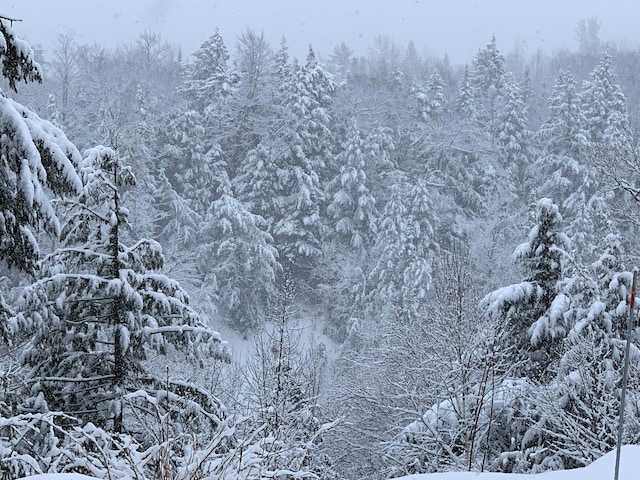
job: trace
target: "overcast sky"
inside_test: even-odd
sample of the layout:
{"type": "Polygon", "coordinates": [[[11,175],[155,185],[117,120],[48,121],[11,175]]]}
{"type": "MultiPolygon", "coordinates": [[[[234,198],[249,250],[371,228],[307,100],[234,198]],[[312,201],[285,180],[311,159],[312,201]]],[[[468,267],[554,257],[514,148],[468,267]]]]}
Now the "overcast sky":
{"type": "Polygon", "coordinates": [[[275,48],[283,35],[287,38],[292,54],[303,57],[309,43],[325,57],[343,41],[359,55],[366,54],[376,35],[387,35],[403,48],[412,39],[420,52],[441,56],[447,53],[455,64],[467,62],[495,33],[500,50],[504,53],[511,51],[518,45],[523,51],[533,53],[539,47],[548,52],[558,48],[577,48],[574,30],[581,19],[597,16],[602,23],[600,38],[605,41],[628,42],[631,46],[640,43],[640,3],[636,0],[355,0],[325,0],[319,1],[289,0],[16,0],[0,3],[0,13],[23,19],[15,28],[25,39],[50,51],[59,33],[73,33],[79,43],[98,43],[108,46],[130,43],[144,30],[159,32],[169,41],[181,46],[185,54],[191,54],[218,27],[231,51],[237,35],[249,28],[264,32],[275,48]]]}

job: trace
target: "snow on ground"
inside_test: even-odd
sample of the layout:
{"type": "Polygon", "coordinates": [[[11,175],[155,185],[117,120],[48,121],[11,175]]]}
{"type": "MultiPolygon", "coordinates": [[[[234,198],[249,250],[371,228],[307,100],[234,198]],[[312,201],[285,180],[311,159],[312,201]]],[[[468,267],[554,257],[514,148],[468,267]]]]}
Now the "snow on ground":
{"type": "MultiPolygon", "coordinates": [[[[571,470],[547,472],[539,474],[505,474],[493,473],[459,472],[413,475],[402,477],[395,480],[613,480],[616,454],[613,450],[585,468],[571,470]]],[[[640,446],[634,445],[626,445],[622,450],[619,480],[637,480],[640,476],[640,446]]]]}
{"type": "MultiPolygon", "coordinates": [[[[506,474],[492,473],[458,472],[417,475],[412,475],[400,478],[395,480],[608,480],[614,478],[615,450],[600,458],[587,467],[573,470],[547,472],[540,474],[506,474]]],[[[634,445],[623,446],[619,480],[638,480],[640,472],[640,446],[634,445]]],[[[95,478],[77,474],[43,474],[24,478],[31,480],[95,480],[95,478]]]]}
{"type": "MultiPolygon", "coordinates": [[[[315,317],[310,312],[301,312],[299,316],[294,318],[289,326],[295,341],[299,339],[299,346],[303,351],[323,345],[327,360],[334,360],[338,355],[339,346],[330,338],[323,333],[324,327],[324,319],[315,317]]],[[[226,342],[233,363],[242,366],[251,358],[256,339],[256,333],[246,336],[234,330],[224,323],[223,319],[218,316],[214,315],[210,326],[221,334],[222,340],[226,342]]],[[[264,327],[266,332],[273,332],[275,327],[270,321],[264,327]]]]}

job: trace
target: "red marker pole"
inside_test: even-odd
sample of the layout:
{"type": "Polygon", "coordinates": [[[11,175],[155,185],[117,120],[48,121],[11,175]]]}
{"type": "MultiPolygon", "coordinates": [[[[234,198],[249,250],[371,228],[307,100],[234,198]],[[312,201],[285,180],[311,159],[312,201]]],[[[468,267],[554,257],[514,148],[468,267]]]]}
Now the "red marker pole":
{"type": "Polygon", "coordinates": [[[616,452],[616,456],[614,480],[618,480],[619,476],[619,472],[624,420],[624,415],[626,400],[626,393],[629,373],[630,355],[631,339],[633,332],[633,311],[635,302],[636,286],[636,281],[639,268],[635,267],[633,273],[633,277],[629,302],[629,308],[626,343],[624,367],[623,368],[623,378],[620,403],[618,431],[616,452]]]}

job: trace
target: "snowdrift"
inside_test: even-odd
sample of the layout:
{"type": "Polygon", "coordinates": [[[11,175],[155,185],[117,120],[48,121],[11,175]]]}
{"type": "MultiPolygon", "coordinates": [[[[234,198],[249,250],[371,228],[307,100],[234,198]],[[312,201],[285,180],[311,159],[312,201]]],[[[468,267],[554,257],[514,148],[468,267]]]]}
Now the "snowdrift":
{"type": "MultiPolygon", "coordinates": [[[[459,472],[413,475],[402,477],[395,480],[614,480],[615,450],[608,453],[591,464],[584,468],[570,470],[547,472],[539,474],[505,474],[493,473],[459,472]]],[[[640,476],[640,446],[628,445],[622,448],[619,480],[637,480],[640,476]]]]}

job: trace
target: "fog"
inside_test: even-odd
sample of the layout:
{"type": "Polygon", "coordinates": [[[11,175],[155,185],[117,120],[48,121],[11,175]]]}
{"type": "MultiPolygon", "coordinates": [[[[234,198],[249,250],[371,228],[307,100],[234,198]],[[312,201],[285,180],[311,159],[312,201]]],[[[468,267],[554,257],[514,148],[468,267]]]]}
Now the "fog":
{"type": "Polygon", "coordinates": [[[213,2],[205,0],[153,0],[137,1],[123,0],[99,1],[71,0],[63,2],[52,2],[48,0],[25,0],[3,6],[3,13],[24,20],[16,27],[30,42],[50,48],[59,33],[73,33],[79,43],[99,43],[108,47],[131,42],[143,31],[161,32],[170,42],[180,45],[185,54],[191,54],[218,27],[228,45],[232,45],[237,35],[248,28],[264,32],[273,46],[285,35],[294,56],[303,57],[309,44],[326,57],[336,45],[344,42],[359,55],[365,55],[378,35],[388,36],[402,48],[412,39],[421,54],[441,56],[447,53],[454,63],[468,63],[476,51],[494,34],[504,51],[518,50],[523,53],[533,53],[540,49],[549,53],[560,48],[576,48],[575,29],[581,19],[596,17],[602,22],[600,36],[603,41],[638,43],[638,30],[634,20],[639,9],[638,3],[628,0],[566,2],[543,0],[534,2],[499,0],[478,1],[470,0],[441,1],[407,0],[396,1],[328,0],[313,2],[292,0],[270,1],[246,0],[213,2]]]}

